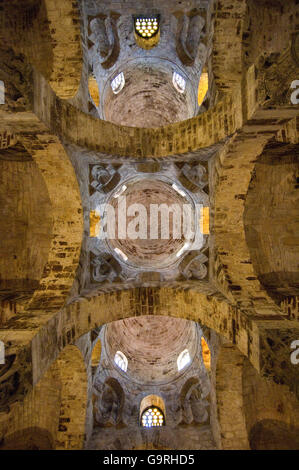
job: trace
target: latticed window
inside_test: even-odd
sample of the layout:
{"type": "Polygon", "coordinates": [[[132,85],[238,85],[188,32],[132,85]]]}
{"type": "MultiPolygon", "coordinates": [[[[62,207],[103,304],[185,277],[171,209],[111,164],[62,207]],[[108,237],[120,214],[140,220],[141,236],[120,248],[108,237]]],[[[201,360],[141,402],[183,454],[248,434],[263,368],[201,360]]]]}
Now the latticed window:
{"type": "Polygon", "coordinates": [[[119,368],[125,372],[127,371],[128,363],[128,361],[126,357],[121,351],[117,351],[115,355],[114,361],[119,368]]]}
{"type": "Polygon", "coordinates": [[[141,419],[141,423],[143,427],[151,427],[162,426],[165,424],[164,415],[162,411],[157,407],[148,407],[143,413],[141,419]]]}
{"type": "Polygon", "coordinates": [[[159,29],[159,21],[158,17],[152,17],[148,18],[144,17],[137,17],[134,19],[135,27],[135,32],[140,36],[145,39],[149,39],[156,35],[158,33],[159,29]]]}
{"type": "Polygon", "coordinates": [[[191,359],[190,360],[190,355],[188,349],[185,349],[185,350],[181,352],[177,360],[177,363],[178,371],[182,370],[186,365],[190,363],[191,359]]]}
{"type": "Polygon", "coordinates": [[[173,84],[176,89],[179,93],[184,93],[186,85],[186,81],[179,73],[175,72],[173,74],[173,84]]]}
{"type": "Polygon", "coordinates": [[[112,90],[114,94],[118,94],[123,88],[125,84],[125,80],[123,72],[121,72],[112,80],[111,85],[112,90]]]}

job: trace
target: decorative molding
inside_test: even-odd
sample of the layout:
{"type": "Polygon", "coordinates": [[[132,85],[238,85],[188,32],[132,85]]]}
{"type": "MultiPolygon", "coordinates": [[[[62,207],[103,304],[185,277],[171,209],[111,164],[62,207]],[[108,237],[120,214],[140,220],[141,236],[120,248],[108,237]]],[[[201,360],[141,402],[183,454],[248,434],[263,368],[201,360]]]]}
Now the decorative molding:
{"type": "Polygon", "coordinates": [[[121,15],[115,12],[110,12],[110,15],[103,14],[99,14],[95,16],[89,16],[88,18],[89,44],[90,48],[94,45],[96,46],[96,50],[101,59],[101,64],[104,69],[109,69],[115,64],[119,56],[120,48],[118,32],[117,27],[117,23],[121,15]]]}

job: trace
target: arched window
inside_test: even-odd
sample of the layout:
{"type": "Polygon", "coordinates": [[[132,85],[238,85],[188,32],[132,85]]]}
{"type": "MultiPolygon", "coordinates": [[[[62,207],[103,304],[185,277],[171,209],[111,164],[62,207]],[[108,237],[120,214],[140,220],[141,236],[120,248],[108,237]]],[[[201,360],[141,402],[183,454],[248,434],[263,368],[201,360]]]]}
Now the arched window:
{"type": "Polygon", "coordinates": [[[134,20],[135,28],[135,32],[140,36],[145,39],[149,39],[157,34],[159,30],[159,18],[157,17],[148,17],[150,18],[142,17],[136,17],[134,20]]]}
{"type": "Polygon", "coordinates": [[[134,33],[136,44],[140,47],[144,49],[150,49],[154,47],[159,43],[160,37],[160,19],[159,15],[153,16],[148,17],[148,16],[141,15],[134,17],[134,33]]]}
{"type": "Polygon", "coordinates": [[[186,85],[186,81],[185,80],[181,75],[176,72],[174,72],[173,75],[173,84],[176,89],[179,93],[184,93],[186,85]]]}
{"type": "Polygon", "coordinates": [[[125,84],[125,80],[123,72],[121,72],[112,80],[111,85],[112,90],[114,94],[118,94],[123,88],[125,84]]]}
{"type": "Polygon", "coordinates": [[[162,410],[157,407],[152,406],[144,410],[141,417],[141,425],[144,427],[150,427],[163,426],[165,423],[164,415],[162,411],[162,410]]]}
{"type": "Polygon", "coordinates": [[[128,363],[128,361],[126,357],[121,351],[117,351],[114,358],[114,361],[119,368],[125,372],[127,371],[128,363]]]}
{"type": "Polygon", "coordinates": [[[185,349],[185,350],[181,352],[177,360],[177,363],[178,371],[182,370],[186,365],[190,363],[191,359],[190,360],[190,355],[188,349],[185,349]]]}
{"type": "Polygon", "coordinates": [[[165,404],[163,398],[157,395],[152,394],[147,396],[143,398],[140,404],[140,414],[139,412],[140,425],[147,428],[157,426],[161,426],[165,425],[165,419],[166,415],[165,404]]]}

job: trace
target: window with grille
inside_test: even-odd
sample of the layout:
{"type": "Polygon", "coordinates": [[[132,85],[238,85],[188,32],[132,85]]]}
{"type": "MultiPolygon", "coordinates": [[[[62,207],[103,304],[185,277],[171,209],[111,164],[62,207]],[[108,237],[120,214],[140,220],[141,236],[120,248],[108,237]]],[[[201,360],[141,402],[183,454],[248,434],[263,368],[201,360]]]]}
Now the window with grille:
{"type": "Polygon", "coordinates": [[[114,361],[119,368],[125,372],[127,371],[128,363],[128,361],[126,357],[121,351],[117,351],[115,355],[114,361]]]}

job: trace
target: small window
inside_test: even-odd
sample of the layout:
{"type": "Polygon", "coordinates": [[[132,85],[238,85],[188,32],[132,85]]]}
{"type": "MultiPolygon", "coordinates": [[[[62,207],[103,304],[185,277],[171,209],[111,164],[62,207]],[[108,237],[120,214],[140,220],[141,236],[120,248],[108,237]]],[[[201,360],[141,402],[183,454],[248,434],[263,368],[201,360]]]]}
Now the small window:
{"type": "Polygon", "coordinates": [[[98,339],[92,351],[91,362],[92,367],[97,367],[100,361],[101,357],[101,352],[102,348],[101,347],[101,341],[99,340],[98,339]]]}
{"type": "Polygon", "coordinates": [[[123,72],[121,72],[112,80],[111,85],[112,90],[114,94],[118,94],[123,88],[125,84],[125,80],[123,72]]]}
{"type": "Polygon", "coordinates": [[[186,85],[186,81],[185,80],[181,75],[176,72],[174,72],[173,75],[173,84],[176,89],[179,93],[184,93],[186,85]]]}
{"type": "Polygon", "coordinates": [[[190,357],[188,349],[185,349],[185,350],[181,352],[177,360],[177,363],[178,371],[182,370],[186,365],[190,363],[191,360],[190,357]]]}
{"type": "Polygon", "coordinates": [[[206,95],[208,91],[208,81],[209,81],[208,77],[208,73],[202,73],[202,75],[201,75],[198,87],[198,105],[201,106],[205,99],[206,95]]]}
{"type": "Polygon", "coordinates": [[[158,33],[159,29],[159,18],[157,17],[137,17],[134,19],[135,27],[135,33],[144,39],[149,39],[156,35],[158,33]]]}
{"type": "Polygon", "coordinates": [[[204,364],[207,370],[210,370],[211,368],[211,355],[209,347],[204,337],[201,337],[202,355],[204,364]]]}
{"type": "Polygon", "coordinates": [[[126,356],[120,351],[117,351],[115,355],[114,361],[119,368],[125,372],[127,371],[128,363],[126,356]]]}
{"type": "Polygon", "coordinates": [[[90,75],[88,79],[88,87],[90,96],[92,99],[92,100],[96,107],[98,107],[100,103],[100,97],[98,85],[96,79],[93,75],[90,75]]]}
{"type": "Polygon", "coordinates": [[[143,413],[141,419],[141,423],[143,427],[147,427],[147,428],[151,427],[162,426],[164,425],[164,415],[162,411],[157,407],[148,407],[143,413]]]}

